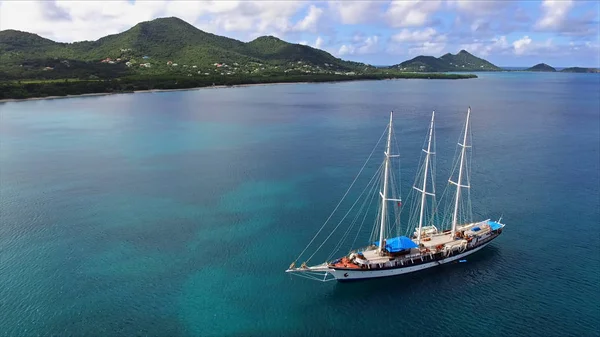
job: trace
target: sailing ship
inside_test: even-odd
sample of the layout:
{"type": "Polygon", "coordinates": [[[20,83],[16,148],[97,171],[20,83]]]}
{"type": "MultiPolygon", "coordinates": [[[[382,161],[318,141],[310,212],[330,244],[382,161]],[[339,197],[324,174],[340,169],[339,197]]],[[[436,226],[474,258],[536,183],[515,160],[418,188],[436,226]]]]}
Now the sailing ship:
{"type": "MultiPolygon", "coordinates": [[[[434,132],[435,110],[432,114],[423,152],[425,157],[419,170],[412,189],[414,195],[411,219],[415,226],[402,225],[400,221],[403,208],[402,198],[394,193],[399,183],[394,180],[395,170],[392,170],[392,159],[400,156],[391,153],[393,134],[393,111],[378,144],[387,132],[387,138],[383,162],[359,198],[369,189],[373,195],[380,197],[369,246],[351,250],[346,256],[333,258],[350,236],[350,229],[360,222],[360,226],[354,238],[353,246],[360,234],[371,204],[367,196],[360,209],[365,212],[364,216],[356,216],[325,263],[309,266],[309,262],[324,245],[345,220],[358,201],[354,203],[348,212],[312,255],[299,266],[296,264],[322,231],[332,217],[333,213],[286,272],[295,275],[319,281],[347,281],[394,276],[419,271],[455,261],[462,261],[467,256],[481,250],[501,234],[505,225],[499,220],[472,221],[470,194],[469,156],[467,150],[472,146],[468,144],[471,110],[470,106],[467,111],[465,124],[459,139],[454,169],[450,175],[447,186],[456,189],[454,193],[443,194],[450,199],[444,218],[439,224],[440,213],[437,208],[434,177],[435,165],[432,159],[435,154],[435,141],[434,132]],[[396,216],[390,215],[391,209],[395,209],[396,216]],[[400,235],[404,228],[406,235],[400,235]],[[452,178],[458,170],[456,179],[452,178]]],[[[357,180],[358,175],[334,211],[336,211],[357,180]]],[[[366,164],[360,169],[359,176],[365,168],[366,164]]],[[[367,160],[372,157],[373,151],[367,160]]]]}

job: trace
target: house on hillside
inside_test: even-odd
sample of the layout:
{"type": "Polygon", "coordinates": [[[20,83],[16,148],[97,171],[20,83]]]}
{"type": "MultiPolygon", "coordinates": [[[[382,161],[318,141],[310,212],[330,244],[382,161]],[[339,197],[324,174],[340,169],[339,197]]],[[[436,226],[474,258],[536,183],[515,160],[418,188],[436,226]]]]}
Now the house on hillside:
{"type": "Polygon", "coordinates": [[[167,61],[167,65],[169,66],[173,64],[173,62],[171,61],[167,61]]]}

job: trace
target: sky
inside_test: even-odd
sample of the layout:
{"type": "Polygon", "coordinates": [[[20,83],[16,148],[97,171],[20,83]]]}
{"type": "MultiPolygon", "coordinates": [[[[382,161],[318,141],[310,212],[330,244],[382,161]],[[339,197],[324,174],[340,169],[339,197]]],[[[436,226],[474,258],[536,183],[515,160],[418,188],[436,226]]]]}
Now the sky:
{"type": "Polygon", "coordinates": [[[204,31],[245,41],[264,35],[271,35],[293,43],[300,43],[325,50],[337,57],[377,65],[393,65],[419,55],[440,56],[448,52],[455,53],[464,49],[499,66],[529,66],[543,62],[556,67],[578,66],[589,67],[600,67],[600,1],[570,0],[552,1],[491,1],[432,0],[418,1],[301,1],[288,0],[268,1],[234,0],[186,1],[152,0],[71,1],[46,0],[38,1],[0,0],[0,30],[13,29],[31,32],[59,42],[95,40],[106,35],[122,32],[140,22],[162,17],[178,17],[204,31]]]}

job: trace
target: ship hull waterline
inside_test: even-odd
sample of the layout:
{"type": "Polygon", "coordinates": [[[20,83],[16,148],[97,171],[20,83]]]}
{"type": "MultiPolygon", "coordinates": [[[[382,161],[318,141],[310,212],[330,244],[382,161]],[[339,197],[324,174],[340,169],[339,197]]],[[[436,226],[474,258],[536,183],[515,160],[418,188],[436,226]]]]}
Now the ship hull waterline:
{"type": "Polygon", "coordinates": [[[369,279],[402,275],[427,269],[452,262],[463,258],[480,250],[489,244],[492,240],[462,253],[439,260],[420,264],[419,265],[379,270],[371,270],[365,271],[341,269],[332,269],[328,272],[333,275],[338,282],[344,282],[369,279]]]}
{"type": "Polygon", "coordinates": [[[358,270],[336,269],[332,269],[328,272],[333,275],[338,282],[344,282],[361,280],[402,275],[427,269],[452,262],[463,258],[480,250],[489,244],[492,240],[465,252],[439,260],[420,264],[419,265],[379,270],[370,270],[366,271],[358,270]]]}

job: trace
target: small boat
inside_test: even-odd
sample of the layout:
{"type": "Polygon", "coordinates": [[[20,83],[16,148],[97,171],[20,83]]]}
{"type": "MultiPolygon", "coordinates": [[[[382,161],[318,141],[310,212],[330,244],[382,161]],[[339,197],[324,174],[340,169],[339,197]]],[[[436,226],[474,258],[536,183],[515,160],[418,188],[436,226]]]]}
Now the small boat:
{"type": "MultiPolygon", "coordinates": [[[[431,157],[435,154],[434,131],[435,110],[432,114],[428,132],[423,150],[425,157],[413,186],[413,191],[416,195],[413,201],[412,217],[414,225],[401,226],[400,215],[403,209],[402,200],[396,190],[400,183],[394,179],[394,172],[391,168],[391,159],[399,156],[391,153],[393,134],[393,111],[378,144],[387,132],[387,138],[383,162],[359,197],[371,195],[380,198],[374,225],[368,245],[358,249],[353,249],[345,256],[334,258],[335,255],[349,238],[354,237],[353,246],[360,234],[371,204],[365,201],[359,211],[364,211],[364,216],[355,216],[353,221],[344,220],[360,201],[356,200],[348,212],[319,246],[300,266],[296,265],[323,231],[329,221],[357,180],[357,176],[336,208],[306,247],[285,272],[319,281],[351,281],[400,275],[431,268],[454,261],[466,263],[465,257],[482,249],[489,244],[501,234],[505,225],[501,223],[501,218],[497,221],[486,220],[471,221],[472,215],[469,189],[470,185],[467,149],[471,147],[468,142],[471,107],[467,111],[465,125],[458,144],[460,152],[449,180],[449,187],[456,188],[455,193],[448,193],[448,210],[441,224],[435,225],[440,216],[435,199],[435,187],[433,176],[435,168],[431,157]],[[334,247],[326,262],[309,266],[310,261],[344,222],[348,225],[341,240],[334,247]],[[350,235],[351,231],[360,222],[356,235],[350,235]],[[462,190],[467,190],[467,199],[464,203],[462,190]],[[396,216],[390,215],[391,209],[396,212],[396,216]],[[456,179],[452,177],[459,167],[456,179]],[[427,202],[428,196],[431,200],[429,208],[427,202]],[[407,235],[400,235],[403,229],[407,235]],[[414,227],[414,233],[408,234],[414,227]],[[364,194],[369,189],[372,193],[364,194]]],[[[359,173],[367,166],[365,162],[359,173]]],[[[372,151],[367,161],[372,157],[372,151]]]]}

